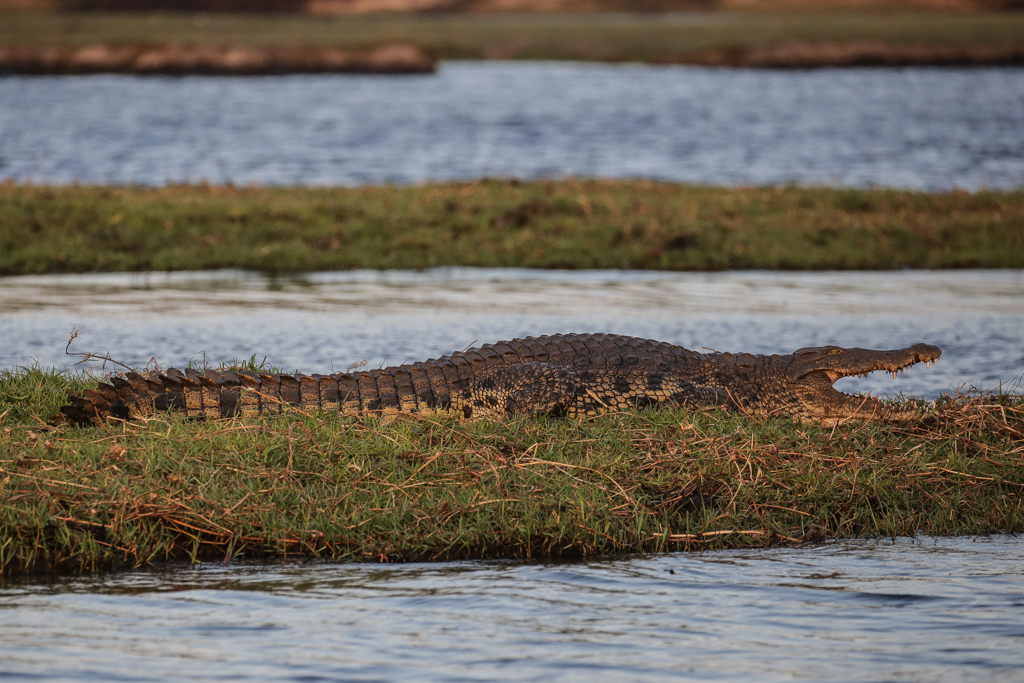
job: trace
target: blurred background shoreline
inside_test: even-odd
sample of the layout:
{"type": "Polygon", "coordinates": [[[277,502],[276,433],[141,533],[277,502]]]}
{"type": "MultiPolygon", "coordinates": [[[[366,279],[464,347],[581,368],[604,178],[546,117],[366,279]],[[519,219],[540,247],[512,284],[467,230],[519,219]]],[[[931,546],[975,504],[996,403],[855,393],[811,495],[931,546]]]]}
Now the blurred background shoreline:
{"type": "Polygon", "coordinates": [[[737,0],[385,0],[0,0],[0,73],[52,74],[105,72],[178,74],[199,73],[245,74],[341,72],[431,72],[439,59],[507,59],[631,62],[765,68],[801,68],[859,66],[1024,65],[1024,11],[1023,0],[834,0],[830,2],[737,0]]]}
{"type": "Polygon", "coordinates": [[[865,9],[914,9],[967,12],[1022,9],[1024,5],[1020,0],[1,0],[0,7],[40,11],[180,11],[301,13],[317,15],[417,12],[499,13],[508,12],[663,12],[680,11],[796,9],[800,10],[865,9]]]}

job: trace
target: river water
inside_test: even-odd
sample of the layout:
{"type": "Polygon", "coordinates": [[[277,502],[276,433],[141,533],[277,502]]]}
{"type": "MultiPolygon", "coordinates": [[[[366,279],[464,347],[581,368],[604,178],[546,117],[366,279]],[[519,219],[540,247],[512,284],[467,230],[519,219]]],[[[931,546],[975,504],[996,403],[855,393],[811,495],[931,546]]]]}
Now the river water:
{"type": "Polygon", "coordinates": [[[130,366],[145,366],[152,358],[163,365],[216,364],[252,356],[288,370],[331,372],[365,361],[370,368],[421,360],[479,344],[522,336],[570,332],[610,332],[657,339],[695,349],[787,354],[800,347],[830,344],[876,348],[898,348],[922,341],[943,348],[942,362],[932,368],[914,367],[896,382],[886,374],[840,380],[843,391],[907,392],[927,398],[965,385],[992,390],[1015,385],[1024,372],[1024,272],[1015,270],[805,273],[774,272],[672,273],[615,271],[547,271],[504,269],[440,269],[423,272],[365,271],[311,274],[286,280],[237,271],[141,275],[109,274],[0,278],[0,368],[33,364],[63,367],[81,360],[64,354],[72,330],[80,330],[70,352],[104,354],[130,366]]]}
{"type": "Polygon", "coordinates": [[[574,176],[637,177],[715,184],[799,183],[929,189],[1024,186],[1024,68],[942,69],[934,68],[779,71],[660,66],[554,63],[448,62],[431,76],[297,76],[249,78],[92,76],[88,77],[0,77],[0,177],[33,182],[134,183],[157,185],[172,182],[353,185],[384,182],[406,183],[491,176],[543,177],[574,176]]]}
{"type": "MultiPolygon", "coordinates": [[[[562,681],[781,680],[848,681],[1018,681],[1024,662],[1024,538],[998,537],[841,542],[802,548],[611,558],[574,563],[472,562],[394,566],[282,563],[169,568],[81,578],[0,580],[0,677],[16,680],[562,681]]],[[[833,273],[728,272],[723,274],[449,269],[423,272],[323,273],[285,280],[238,272],[0,278],[0,368],[26,364],[63,365],[70,330],[81,329],[72,349],[106,352],[128,364],[144,364],[152,356],[169,364],[267,354],[269,362],[308,371],[336,369],[364,359],[372,365],[418,359],[499,338],[573,330],[611,331],[663,339],[695,348],[778,352],[823,343],[893,348],[923,340],[943,347],[943,360],[932,369],[913,368],[895,384],[889,377],[842,381],[845,390],[906,391],[926,397],[967,384],[991,390],[1024,374],[1024,271],[833,273]]]]}
{"type": "Polygon", "coordinates": [[[285,681],[790,681],[1019,681],[1024,659],[1024,538],[1000,537],[851,541],[806,548],[716,552],[602,559],[573,563],[471,562],[399,565],[305,564],[214,565],[45,581],[0,583],[0,675],[8,680],[150,681],[184,680],[285,681]]]}
{"type": "MultiPolygon", "coordinates": [[[[659,681],[663,680],[1016,681],[1024,667],[1024,539],[998,537],[849,541],[802,548],[610,558],[572,563],[480,562],[386,566],[316,563],[215,564],[73,578],[0,579],[0,678],[15,680],[659,681]]],[[[158,184],[181,181],[289,184],[403,183],[494,175],[643,177],[724,184],[797,182],[934,189],[1024,186],[1024,71],[1017,69],[921,69],[784,72],[567,64],[446,63],[435,77],[136,78],[0,78],[0,177],[19,181],[158,184]]],[[[81,330],[70,351],[108,353],[128,365],[218,363],[255,354],[276,365],[311,372],[416,360],[507,337],[570,331],[608,331],[660,339],[693,348],[774,353],[822,343],[890,349],[921,341],[943,347],[942,362],[899,378],[842,379],[844,391],[908,392],[927,397],[964,386],[1012,387],[1024,373],[1024,273],[1017,271],[846,273],[642,273],[448,269],[415,273],[349,272],[277,278],[238,272],[0,278],[0,368],[74,363],[63,351],[73,329],[81,330]]]]}

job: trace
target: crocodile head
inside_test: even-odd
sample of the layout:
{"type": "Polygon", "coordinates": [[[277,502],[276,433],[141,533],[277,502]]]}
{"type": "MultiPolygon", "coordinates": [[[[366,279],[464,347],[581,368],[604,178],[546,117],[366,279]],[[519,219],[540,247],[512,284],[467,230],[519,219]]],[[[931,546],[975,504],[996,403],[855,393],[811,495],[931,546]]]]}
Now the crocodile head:
{"type": "Polygon", "coordinates": [[[875,350],[829,346],[798,349],[789,357],[790,361],[785,369],[785,384],[791,389],[796,405],[791,404],[785,409],[802,421],[821,423],[830,426],[852,419],[861,420],[876,419],[890,421],[910,420],[918,416],[917,409],[910,405],[898,406],[887,405],[869,395],[849,395],[833,388],[833,383],[844,377],[859,376],[881,370],[895,375],[904,369],[921,362],[929,364],[940,357],[942,351],[937,347],[925,344],[917,344],[907,348],[896,350],[875,350]]]}

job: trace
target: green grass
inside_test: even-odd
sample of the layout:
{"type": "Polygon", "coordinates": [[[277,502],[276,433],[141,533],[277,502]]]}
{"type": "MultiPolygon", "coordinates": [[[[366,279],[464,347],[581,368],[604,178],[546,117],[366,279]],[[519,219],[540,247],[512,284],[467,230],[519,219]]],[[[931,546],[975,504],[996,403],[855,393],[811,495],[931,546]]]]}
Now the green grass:
{"type": "Polygon", "coordinates": [[[208,561],[297,555],[363,561],[397,561],[516,557],[575,557],[602,554],[813,543],[824,539],[925,534],[980,534],[1024,531],[1024,398],[1004,395],[940,400],[923,423],[911,425],[850,424],[833,430],[796,425],[785,419],[755,420],[720,411],[671,409],[608,414],[581,420],[530,419],[461,421],[407,417],[343,417],[297,411],[274,417],[198,423],[165,414],[146,422],[85,429],[44,425],[69,388],[80,389],[88,380],[35,369],[0,373],[0,570],[7,574],[49,570],[82,571],[132,567],[170,560],[208,561]]]}
{"type": "Polygon", "coordinates": [[[60,14],[19,12],[0,14],[0,46],[76,46],[101,43],[134,44],[224,45],[261,47],[290,46],[365,48],[385,43],[412,42],[445,59],[563,59],[613,61],[689,61],[701,53],[742,51],[800,42],[875,42],[901,46],[925,45],[952,48],[1024,46],[1024,13],[960,13],[876,11],[791,11],[787,12],[706,12],[679,14],[649,14],[385,15],[333,18],[302,16],[214,15],[198,18],[188,15],[160,14],[60,14]]]}
{"type": "Polygon", "coordinates": [[[406,187],[316,188],[246,188],[195,186],[157,188],[52,187],[0,184],[0,275],[97,271],[156,271],[240,268],[270,273],[354,269],[414,269],[444,266],[698,270],[773,269],[1024,268],[1024,191],[925,194],[910,191],[777,187],[728,189],[641,181],[486,181],[406,187]]]}

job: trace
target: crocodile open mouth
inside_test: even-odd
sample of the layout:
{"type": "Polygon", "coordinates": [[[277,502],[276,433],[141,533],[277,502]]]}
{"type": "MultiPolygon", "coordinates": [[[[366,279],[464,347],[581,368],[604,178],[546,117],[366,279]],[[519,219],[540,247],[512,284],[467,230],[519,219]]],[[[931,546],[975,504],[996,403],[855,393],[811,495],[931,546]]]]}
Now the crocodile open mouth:
{"type": "Polygon", "coordinates": [[[861,349],[824,350],[816,359],[807,359],[807,372],[798,379],[799,383],[815,390],[818,396],[809,408],[818,416],[824,418],[854,418],[881,417],[892,420],[909,419],[918,413],[912,404],[897,405],[887,404],[870,393],[849,394],[834,388],[833,384],[842,378],[851,377],[865,377],[874,372],[882,371],[891,374],[895,379],[908,368],[921,363],[929,366],[940,358],[941,350],[937,347],[925,344],[918,344],[912,347],[893,351],[876,351],[861,349]]]}

